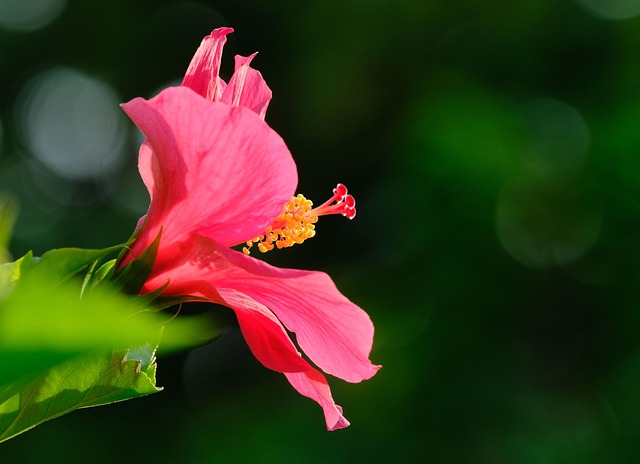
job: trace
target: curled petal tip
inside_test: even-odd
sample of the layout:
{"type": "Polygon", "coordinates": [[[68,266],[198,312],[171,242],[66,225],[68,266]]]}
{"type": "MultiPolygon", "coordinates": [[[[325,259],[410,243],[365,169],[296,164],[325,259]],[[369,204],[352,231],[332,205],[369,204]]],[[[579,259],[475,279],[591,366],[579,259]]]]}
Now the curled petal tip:
{"type": "Polygon", "coordinates": [[[350,426],[350,422],[343,416],[341,416],[334,425],[330,426],[328,426],[328,430],[330,431],[334,431],[346,428],[350,426]]]}

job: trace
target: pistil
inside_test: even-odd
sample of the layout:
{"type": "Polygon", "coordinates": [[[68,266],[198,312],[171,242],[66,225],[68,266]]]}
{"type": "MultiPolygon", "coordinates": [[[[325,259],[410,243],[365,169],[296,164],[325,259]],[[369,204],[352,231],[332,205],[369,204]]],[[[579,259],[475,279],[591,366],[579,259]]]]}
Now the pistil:
{"type": "Polygon", "coordinates": [[[320,216],[336,214],[341,214],[349,219],[353,219],[356,215],[355,200],[353,196],[349,194],[347,188],[342,184],[338,184],[333,190],[333,196],[320,206],[312,209],[313,203],[301,194],[299,194],[286,203],[284,210],[272,223],[263,234],[246,242],[243,252],[248,255],[253,245],[257,244],[258,249],[263,253],[272,250],[276,247],[280,249],[303,243],[307,239],[315,235],[315,224],[320,216]]]}

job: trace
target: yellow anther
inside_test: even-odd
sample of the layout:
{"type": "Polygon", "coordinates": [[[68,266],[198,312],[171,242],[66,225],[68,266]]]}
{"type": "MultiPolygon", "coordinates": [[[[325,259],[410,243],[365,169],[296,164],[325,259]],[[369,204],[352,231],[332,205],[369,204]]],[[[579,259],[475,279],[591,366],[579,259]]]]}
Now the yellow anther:
{"type": "Polygon", "coordinates": [[[314,223],[318,221],[318,216],[310,212],[313,206],[313,202],[305,198],[302,194],[299,194],[286,203],[283,212],[276,218],[271,226],[260,236],[246,242],[247,246],[242,249],[245,254],[249,254],[250,250],[254,243],[257,243],[259,250],[264,253],[271,250],[275,247],[279,249],[284,248],[303,243],[307,239],[315,235],[315,228],[314,223]]]}
{"type": "Polygon", "coordinates": [[[333,197],[318,207],[312,210],[314,204],[300,193],[285,204],[283,211],[264,232],[263,234],[246,242],[246,247],[242,248],[243,253],[248,255],[253,245],[257,244],[260,251],[264,253],[277,247],[279,249],[293,246],[295,244],[302,244],[305,240],[315,236],[315,225],[319,216],[333,214],[341,214],[351,220],[355,215],[355,200],[352,196],[347,194],[347,188],[340,183],[333,191],[333,197]]]}

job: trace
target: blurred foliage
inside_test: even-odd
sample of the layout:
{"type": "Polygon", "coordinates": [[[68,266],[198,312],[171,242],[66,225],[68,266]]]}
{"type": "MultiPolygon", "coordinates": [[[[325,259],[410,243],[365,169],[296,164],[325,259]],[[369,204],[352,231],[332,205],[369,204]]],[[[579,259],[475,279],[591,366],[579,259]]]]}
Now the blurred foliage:
{"type": "Polygon", "coordinates": [[[93,462],[113,462],[122,455],[164,462],[288,462],[587,463],[636,462],[640,460],[640,186],[640,79],[640,16],[614,21],[598,15],[598,0],[449,1],[441,0],[268,2],[115,0],[104,4],[69,0],[61,15],[47,27],[33,32],[0,31],[0,122],[4,139],[0,153],[0,189],[19,197],[21,210],[9,251],[15,256],[62,246],[101,247],[126,240],[148,201],[134,166],[139,140],[129,122],[127,156],[110,176],[81,181],[61,178],[44,168],[30,152],[19,123],[25,87],[35,74],[63,65],[111,85],[122,101],[155,94],[161,87],[179,81],[200,39],[216,26],[233,26],[223,63],[228,77],[234,54],[260,53],[254,62],[275,93],[266,120],[285,138],[299,166],[301,193],[321,202],[339,180],[358,198],[358,217],[352,223],[330,218],[318,225],[318,236],[303,246],[266,257],[276,265],[327,270],[347,296],[369,311],[378,329],[372,359],[385,366],[373,379],[355,386],[331,379],[334,396],[353,425],[347,430],[327,434],[318,407],[295,393],[279,375],[266,370],[250,356],[227,310],[184,306],[183,311],[213,311],[230,324],[227,333],[214,344],[159,360],[158,382],[166,392],[139,401],[66,416],[0,446],[0,455],[14,462],[42,462],[74,455],[90,455],[93,462]]]}
{"type": "MultiPolygon", "coordinates": [[[[92,264],[94,270],[101,258],[123,249],[123,245],[99,250],[54,249],[35,259],[30,253],[16,261],[0,264],[0,443],[46,421],[80,408],[102,405],[146,395],[160,391],[155,382],[155,354],[160,341],[164,351],[193,346],[213,337],[203,317],[171,320],[157,311],[148,311],[148,297],[128,298],[115,290],[113,285],[93,279],[75,279],[78,272],[92,264]]],[[[144,261],[146,252],[119,271],[121,276],[137,262],[144,261]]]]}

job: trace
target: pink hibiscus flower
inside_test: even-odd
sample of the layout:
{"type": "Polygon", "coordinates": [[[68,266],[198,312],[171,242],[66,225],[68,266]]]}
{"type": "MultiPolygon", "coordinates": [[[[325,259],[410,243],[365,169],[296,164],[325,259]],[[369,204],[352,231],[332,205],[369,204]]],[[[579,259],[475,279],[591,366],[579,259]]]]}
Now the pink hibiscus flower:
{"type": "Polygon", "coordinates": [[[149,210],[139,223],[139,234],[131,248],[131,256],[138,256],[161,234],[157,257],[141,293],[151,292],[168,283],[162,294],[169,296],[189,295],[227,306],[234,310],[244,337],[253,353],[266,367],[282,373],[299,393],[318,402],[323,409],[328,430],[336,430],[350,425],[333,399],[325,376],[303,358],[287,332],[295,333],[297,345],[320,370],[350,382],[357,382],[372,377],[379,368],[369,361],[374,328],[367,314],[339,292],[329,276],[320,272],[276,268],[248,255],[253,244],[263,251],[292,245],[312,236],[317,215],[338,213],[351,217],[355,216],[355,201],[340,184],[328,202],[315,209],[301,195],[293,197],[297,183],[296,166],[283,140],[263,120],[272,94],[260,73],[249,66],[252,57],[235,57],[235,71],[228,84],[219,77],[221,54],[229,28],[215,30],[203,40],[188,69],[182,86],[166,89],[150,100],[135,98],[122,107],[147,138],[139,152],[139,170],[151,197],[149,210]],[[245,244],[244,253],[229,247],[245,244]]]}

